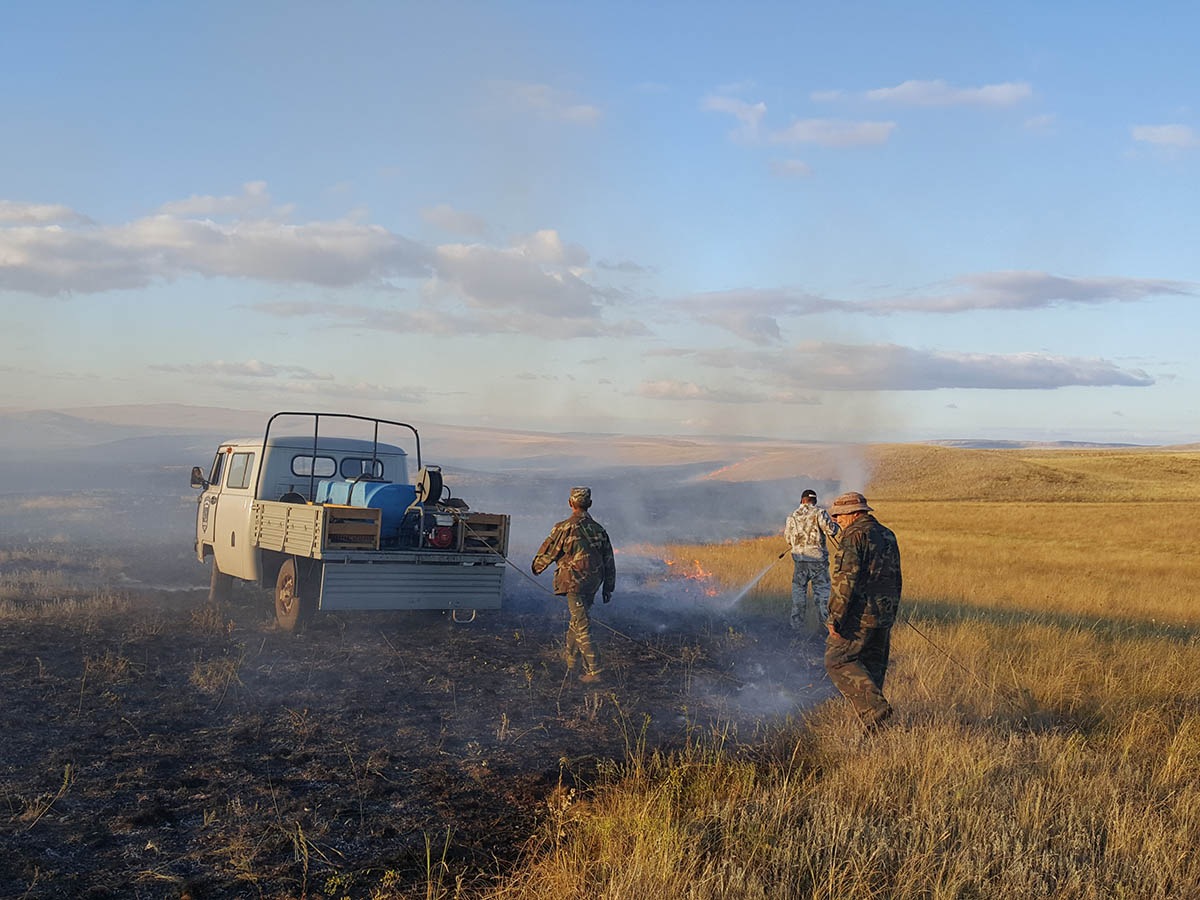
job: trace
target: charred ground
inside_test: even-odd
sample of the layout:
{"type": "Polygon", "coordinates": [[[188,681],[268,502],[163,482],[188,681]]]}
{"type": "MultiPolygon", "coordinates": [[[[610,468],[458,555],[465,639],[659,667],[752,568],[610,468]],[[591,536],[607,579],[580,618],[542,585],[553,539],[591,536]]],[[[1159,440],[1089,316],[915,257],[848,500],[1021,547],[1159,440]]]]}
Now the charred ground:
{"type": "Polygon", "coordinates": [[[700,608],[697,586],[645,575],[642,590],[625,590],[597,616],[636,640],[595,630],[608,672],[597,690],[563,676],[565,612],[510,571],[506,610],[457,626],[438,613],[321,616],[302,637],[276,631],[265,594],[245,588],[225,607],[212,606],[202,590],[166,590],[203,577],[199,566],[174,550],[143,550],[119,560],[80,548],[30,552],[9,548],[0,564],[6,595],[0,627],[0,672],[5,682],[5,729],[0,736],[1,896],[56,897],[199,897],[364,895],[379,885],[424,896],[429,880],[483,882],[509,868],[563,792],[582,787],[635,746],[672,747],[713,729],[746,734],[822,695],[818,644],[793,643],[775,621],[736,618],[700,608]]]}

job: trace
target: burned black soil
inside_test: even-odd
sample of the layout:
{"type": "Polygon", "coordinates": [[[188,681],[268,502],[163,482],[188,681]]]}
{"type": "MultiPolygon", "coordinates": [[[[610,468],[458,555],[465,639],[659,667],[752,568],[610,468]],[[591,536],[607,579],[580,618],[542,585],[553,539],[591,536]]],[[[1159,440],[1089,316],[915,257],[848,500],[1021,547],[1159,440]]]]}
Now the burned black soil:
{"type": "Polygon", "coordinates": [[[780,621],[749,620],[704,610],[685,591],[625,591],[593,613],[633,640],[593,627],[606,670],[601,684],[583,686],[562,664],[566,615],[556,600],[537,593],[510,573],[506,608],[461,625],[436,612],[322,616],[299,637],[275,629],[266,593],[240,588],[229,606],[212,606],[205,593],[145,586],[176,571],[173,561],[150,558],[142,569],[85,565],[81,568],[115,583],[82,591],[77,601],[12,599],[13,572],[32,571],[29,592],[46,594],[51,562],[22,570],[10,555],[0,634],[0,675],[5,682],[0,740],[0,897],[316,897],[425,895],[429,881],[482,886],[511,866],[543,825],[560,785],[582,797],[599,773],[637,748],[668,748],[714,730],[745,738],[829,692],[821,680],[818,644],[792,641],[780,621]]]}

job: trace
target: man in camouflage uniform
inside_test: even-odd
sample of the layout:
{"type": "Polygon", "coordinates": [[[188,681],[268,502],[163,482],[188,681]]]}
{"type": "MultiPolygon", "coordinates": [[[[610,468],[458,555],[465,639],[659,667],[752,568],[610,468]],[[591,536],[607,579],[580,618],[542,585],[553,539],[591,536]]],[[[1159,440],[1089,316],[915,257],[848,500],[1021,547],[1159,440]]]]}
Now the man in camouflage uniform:
{"type": "Polygon", "coordinates": [[[609,603],[615,586],[615,561],[609,537],[602,526],[587,513],[592,503],[590,487],[575,487],[570,493],[571,516],[555,525],[532,562],[532,572],[539,575],[552,563],[558,563],[553,583],[556,595],[565,595],[570,615],[566,646],[566,660],[569,671],[574,667],[576,653],[583,657],[585,670],[579,679],[588,684],[600,679],[600,669],[590,639],[589,614],[597,589],[602,588],[603,602],[609,603]]]}
{"type": "Polygon", "coordinates": [[[802,492],[800,507],[788,516],[783,534],[791,549],[794,565],[792,592],[791,628],[795,631],[803,631],[806,623],[809,585],[820,621],[822,627],[828,617],[830,585],[826,536],[833,538],[838,534],[839,528],[825,511],[817,505],[817,494],[811,489],[802,492]]]}
{"type": "Polygon", "coordinates": [[[829,511],[841,529],[831,567],[832,591],[829,611],[825,665],[831,681],[850,702],[868,730],[873,730],[891,715],[892,709],[882,692],[890,651],[890,632],[897,615],[902,585],[900,555],[895,535],[875,519],[862,494],[850,491],[837,497],[829,511]]]}

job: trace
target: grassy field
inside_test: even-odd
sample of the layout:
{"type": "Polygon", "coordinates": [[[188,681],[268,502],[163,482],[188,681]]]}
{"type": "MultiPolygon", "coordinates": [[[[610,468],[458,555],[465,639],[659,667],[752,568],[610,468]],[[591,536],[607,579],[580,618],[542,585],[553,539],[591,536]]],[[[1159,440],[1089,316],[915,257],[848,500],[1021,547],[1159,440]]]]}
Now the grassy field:
{"type": "Polygon", "coordinates": [[[0,895],[54,898],[93,896],[473,900],[826,898],[1149,900],[1200,897],[1200,568],[1190,524],[1200,513],[1200,452],[976,450],[888,445],[859,449],[875,478],[866,491],[903,550],[906,624],[897,624],[886,691],[897,711],[893,726],[867,739],[841,699],[800,707],[820,694],[819,642],[789,641],[790,565],[780,561],[729,615],[718,610],[783,549],[782,538],[626,550],[661,557],[639,584],[622,555],[624,597],[599,614],[638,640],[599,634],[611,681],[593,692],[562,679],[562,610],[529,600],[463,629],[423,618],[333,616],[301,639],[275,630],[264,598],[247,589],[219,609],[176,587],[204,579],[185,546],[84,548],[65,541],[0,545],[0,665],[12,718],[38,727],[8,729],[0,743],[0,895]]]}
{"type": "MultiPolygon", "coordinates": [[[[779,723],[765,740],[741,745],[708,733],[674,754],[635,754],[585,797],[551,798],[547,825],[519,871],[489,894],[496,898],[808,897],[819,898],[1175,898],[1200,896],[1200,700],[1200,568],[1190,524],[1200,513],[1196,453],[968,451],[938,448],[876,448],[878,517],[898,534],[905,570],[905,612],[920,630],[897,624],[887,691],[899,715],[894,728],[864,739],[846,704],[832,700],[800,719],[779,723]]],[[[719,545],[665,548],[664,555],[697,561],[732,591],[752,577],[783,546],[778,538],[719,545]]],[[[748,609],[784,618],[791,574],[781,562],[745,600],[748,609]]]]}

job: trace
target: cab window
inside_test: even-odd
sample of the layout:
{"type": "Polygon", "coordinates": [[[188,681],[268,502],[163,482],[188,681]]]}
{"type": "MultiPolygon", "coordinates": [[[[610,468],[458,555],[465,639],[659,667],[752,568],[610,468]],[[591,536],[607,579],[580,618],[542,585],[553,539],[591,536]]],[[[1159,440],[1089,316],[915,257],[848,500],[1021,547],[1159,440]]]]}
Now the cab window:
{"type": "Polygon", "coordinates": [[[372,460],[368,458],[347,457],[342,460],[340,468],[341,477],[349,479],[366,474],[372,474],[378,478],[382,478],[384,473],[384,467],[381,460],[376,459],[372,468],[372,460]]]}
{"type": "Polygon", "coordinates": [[[310,455],[297,455],[292,458],[291,470],[294,475],[307,477],[315,475],[317,477],[331,477],[337,473],[337,461],[331,457],[321,456],[314,457],[310,455]]]}
{"type": "Polygon", "coordinates": [[[219,486],[223,472],[224,461],[227,455],[223,449],[218,451],[213,462],[208,480],[209,484],[215,486],[219,486]]]}
{"type": "Polygon", "coordinates": [[[226,488],[240,489],[249,487],[252,475],[254,453],[234,453],[230,459],[226,488]]]}

